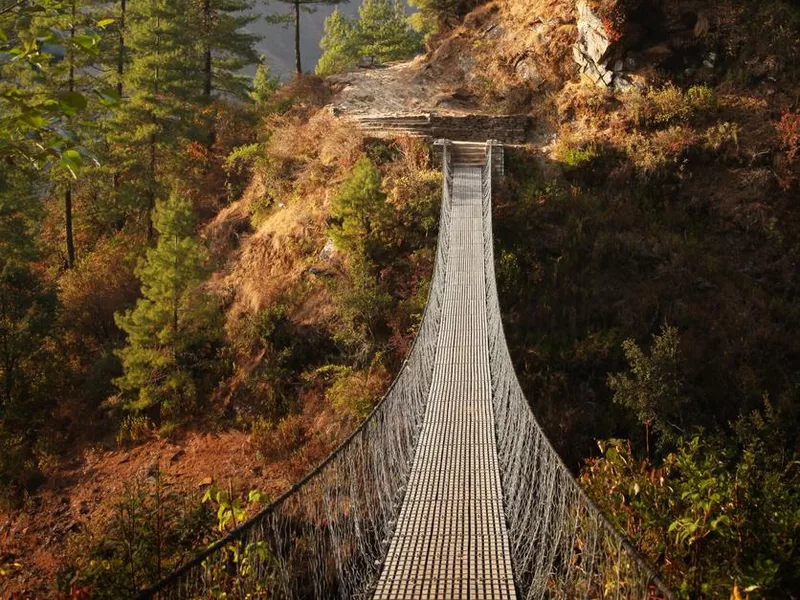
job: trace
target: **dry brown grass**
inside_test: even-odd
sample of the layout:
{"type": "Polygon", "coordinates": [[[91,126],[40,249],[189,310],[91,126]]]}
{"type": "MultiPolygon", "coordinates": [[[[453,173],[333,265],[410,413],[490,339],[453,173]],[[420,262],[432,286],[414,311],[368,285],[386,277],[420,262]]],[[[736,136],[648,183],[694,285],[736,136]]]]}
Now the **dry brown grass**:
{"type": "MultiPolygon", "coordinates": [[[[273,124],[276,128],[265,150],[267,163],[289,163],[288,195],[284,196],[262,216],[254,232],[239,234],[240,248],[232,256],[225,268],[213,278],[213,288],[229,304],[228,322],[237,320],[242,314],[251,314],[274,303],[308,279],[308,269],[315,264],[326,242],[326,220],[329,216],[328,200],[342,176],[352,165],[359,155],[362,142],[360,135],[347,124],[334,118],[327,111],[319,111],[307,121],[291,116],[276,118],[273,124]]],[[[250,218],[252,204],[269,191],[269,178],[262,173],[257,173],[242,199],[221,213],[208,229],[210,239],[230,239],[231,235],[244,229],[244,221],[250,218]]],[[[322,286],[310,285],[298,306],[307,314],[315,306],[324,310],[327,291],[322,286]]]]}

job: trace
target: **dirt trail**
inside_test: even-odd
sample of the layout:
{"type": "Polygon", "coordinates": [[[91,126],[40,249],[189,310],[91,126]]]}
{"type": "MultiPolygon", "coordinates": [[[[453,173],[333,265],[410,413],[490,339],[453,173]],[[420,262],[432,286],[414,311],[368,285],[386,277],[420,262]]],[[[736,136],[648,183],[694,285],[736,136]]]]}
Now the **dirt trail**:
{"type": "Polygon", "coordinates": [[[331,77],[329,81],[338,91],[332,103],[334,114],[356,118],[417,115],[421,114],[458,115],[482,113],[474,98],[463,92],[463,73],[458,71],[448,74],[432,67],[425,57],[421,56],[411,61],[358,70],[348,73],[331,77]]]}

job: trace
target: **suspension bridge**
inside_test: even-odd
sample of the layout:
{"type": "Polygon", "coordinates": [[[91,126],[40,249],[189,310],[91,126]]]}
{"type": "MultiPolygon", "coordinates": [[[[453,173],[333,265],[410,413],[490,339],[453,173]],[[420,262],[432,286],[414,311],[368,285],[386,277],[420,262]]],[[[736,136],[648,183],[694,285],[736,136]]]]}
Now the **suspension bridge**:
{"type": "Polygon", "coordinates": [[[638,600],[673,597],[654,571],[604,517],[573,478],[539,427],[516,377],[503,332],[494,271],[491,204],[493,179],[503,168],[503,147],[497,143],[461,144],[442,140],[443,188],[437,252],[427,305],[410,353],[390,389],[363,424],[316,469],[261,512],[151,588],[138,594],[139,599],[252,598],[328,598],[390,600],[480,600],[606,598],[638,600]]]}

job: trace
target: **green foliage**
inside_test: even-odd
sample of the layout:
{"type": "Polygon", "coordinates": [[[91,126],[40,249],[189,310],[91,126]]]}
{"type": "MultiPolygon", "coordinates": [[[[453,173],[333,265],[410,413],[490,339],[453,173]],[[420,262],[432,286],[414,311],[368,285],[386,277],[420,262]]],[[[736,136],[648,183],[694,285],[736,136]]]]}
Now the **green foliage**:
{"type": "Polygon", "coordinates": [[[123,493],[113,506],[107,523],[93,523],[93,533],[79,540],[73,552],[73,564],[60,576],[62,592],[88,591],[91,598],[114,599],[133,596],[141,589],[156,582],[184,561],[211,531],[212,517],[197,497],[178,490],[173,482],[156,467],[152,476],[138,476],[131,482],[125,484],[123,493]]]}
{"type": "Polygon", "coordinates": [[[407,17],[404,4],[399,0],[363,0],[357,20],[347,18],[338,10],[325,20],[325,35],[320,44],[323,54],[317,66],[317,74],[324,76],[344,71],[355,65],[362,56],[372,57],[380,62],[385,62],[409,58],[421,49],[421,37],[411,26],[407,17]]]}
{"type": "Polygon", "coordinates": [[[676,328],[664,324],[659,335],[654,336],[650,353],[648,357],[632,339],[623,342],[623,348],[630,367],[630,373],[621,373],[609,376],[608,385],[614,392],[613,401],[635,412],[640,422],[647,428],[652,428],[659,436],[660,443],[665,444],[675,441],[681,430],[681,408],[687,401],[681,369],[681,360],[679,346],[679,334],[676,328]]]}
{"type": "Polygon", "coordinates": [[[115,91],[96,83],[85,90],[66,85],[66,73],[75,78],[75,68],[98,53],[101,31],[114,22],[108,18],[95,22],[85,22],[84,15],[77,7],[78,0],[68,3],[52,0],[44,0],[35,4],[20,2],[5,8],[0,15],[0,139],[0,158],[11,160],[17,159],[41,169],[56,163],[75,176],[88,157],[88,150],[80,144],[76,120],[85,111],[91,98],[109,107],[120,100],[115,91]]]}
{"type": "Polygon", "coordinates": [[[357,36],[357,20],[347,17],[337,8],[324,22],[324,35],[320,43],[322,55],[316,67],[316,73],[321,76],[326,76],[345,71],[357,63],[359,52],[357,36]]]}
{"type": "Polygon", "coordinates": [[[21,498],[21,492],[33,486],[38,478],[38,462],[34,454],[37,444],[47,441],[39,437],[49,411],[54,405],[52,396],[60,362],[56,353],[54,324],[57,307],[55,291],[42,276],[34,261],[39,258],[32,235],[33,220],[39,212],[33,209],[31,184],[17,172],[7,177],[0,166],[0,497],[14,504],[21,498]]]}
{"type": "Polygon", "coordinates": [[[386,201],[386,195],[382,188],[382,176],[376,165],[364,155],[357,162],[348,176],[340,186],[331,204],[331,214],[335,222],[330,232],[336,244],[342,249],[353,254],[372,258],[379,252],[385,233],[383,229],[386,224],[386,218],[390,209],[386,201]]]}
{"type": "Polygon", "coordinates": [[[599,154],[595,146],[590,146],[580,149],[569,148],[563,155],[562,160],[567,167],[572,168],[577,168],[590,163],[597,158],[599,154]]]}
{"type": "Polygon", "coordinates": [[[641,463],[633,455],[629,444],[615,439],[600,443],[603,457],[587,461],[581,481],[607,515],[626,533],[651,560],[660,562],[672,588],[682,598],[731,598],[734,586],[750,593],[753,600],[774,597],[782,590],[793,589],[797,583],[796,530],[800,508],[798,456],[787,455],[781,443],[786,429],[769,402],[765,408],[739,420],[735,437],[728,439],[701,434],[679,440],[675,451],[665,456],[659,464],[641,463]]]}
{"type": "Polygon", "coordinates": [[[414,30],[425,40],[432,35],[438,32],[440,19],[435,0],[409,0],[409,6],[418,9],[410,15],[409,22],[414,30]]]}
{"type": "Polygon", "coordinates": [[[264,107],[272,98],[281,85],[280,78],[271,75],[270,67],[265,56],[262,56],[253,79],[250,95],[251,99],[255,102],[258,107],[264,107]]]}
{"type": "Polygon", "coordinates": [[[634,122],[642,126],[657,127],[663,127],[682,123],[686,123],[695,118],[711,116],[717,110],[718,102],[715,90],[707,86],[694,86],[685,91],[670,83],[660,88],[652,88],[643,94],[638,92],[627,94],[624,98],[627,112],[634,122]]]}
{"type": "Polygon", "coordinates": [[[169,417],[174,417],[195,404],[198,391],[196,383],[199,376],[212,368],[215,354],[213,343],[219,335],[218,312],[200,287],[205,273],[205,252],[194,236],[194,215],[190,202],[173,193],[167,201],[159,202],[153,216],[155,227],[159,234],[157,245],[147,251],[147,257],[136,271],[142,283],[142,296],[135,308],[117,316],[117,325],[128,334],[128,345],[118,352],[124,366],[124,375],[115,381],[126,397],[126,408],[133,411],[152,410],[154,419],[160,424],[162,406],[167,409],[169,417]]]}
{"type": "Polygon", "coordinates": [[[699,85],[690,87],[686,94],[686,100],[694,112],[700,114],[709,113],[716,110],[718,106],[718,98],[715,90],[709,86],[699,85]]]}
{"type": "Polygon", "coordinates": [[[318,370],[318,374],[323,374],[331,377],[331,382],[326,392],[326,399],[339,413],[347,415],[359,423],[367,417],[385,390],[389,375],[382,363],[382,356],[379,352],[373,359],[368,369],[362,371],[346,366],[331,366],[318,370]]]}
{"type": "Polygon", "coordinates": [[[133,209],[146,213],[148,221],[157,198],[164,192],[164,163],[168,157],[175,153],[181,141],[194,134],[192,115],[202,92],[195,41],[197,35],[192,25],[188,0],[174,2],[163,0],[144,0],[133,4],[127,15],[125,36],[126,52],[131,58],[125,69],[123,88],[127,91],[128,99],[115,114],[109,137],[114,143],[111,159],[119,171],[137,173],[122,190],[133,209]]]}
{"type": "Polygon", "coordinates": [[[418,34],[413,30],[408,22],[404,3],[399,0],[364,0],[359,10],[359,18],[357,26],[357,34],[359,53],[364,56],[371,56],[381,62],[385,62],[404,59],[408,58],[420,50],[420,40],[418,34]]]}
{"type": "Polygon", "coordinates": [[[440,20],[446,20],[465,15],[475,4],[474,0],[410,0],[409,4],[417,9],[424,17],[429,27],[440,20]]]}
{"type": "MultiPolygon", "coordinates": [[[[206,584],[209,588],[209,592],[214,598],[244,597],[238,587],[245,582],[252,582],[252,578],[258,576],[262,592],[269,589],[269,571],[264,569],[265,565],[274,564],[276,560],[267,541],[258,541],[245,544],[232,543],[220,550],[220,556],[213,561],[206,564],[206,584]]],[[[251,490],[245,499],[233,493],[232,489],[224,490],[212,484],[206,491],[202,501],[216,508],[217,526],[220,532],[226,532],[244,522],[248,517],[248,512],[254,512],[271,501],[269,496],[257,490],[251,490]]]]}
{"type": "MultiPolygon", "coordinates": [[[[200,9],[200,14],[193,19],[202,35],[195,39],[199,45],[203,63],[203,93],[207,100],[215,92],[242,98],[246,96],[250,84],[249,77],[241,73],[243,68],[259,62],[259,69],[265,64],[262,56],[260,63],[254,47],[262,39],[248,31],[248,26],[259,19],[252,11],[254,7],[254,0],[207,0],[200,9]]],[[[266,85],[270,83],[268,69],[266,85]]],[[[259,70],[253,83],[257,84],[259,70]]]]}
{"type": "Polygon", "coordinates": [[[375,261],[379,260],[386,247],[387,237],[387,228],[391,226],[391,210],[382,187],[382,176],[375,164],[363,155],[356,163],[348,177],[342,183],[331,203],[332,224],[330,234],[337,246],[350,255],[350,280],[339,289],[337,294],[342,308],[343,327],[339,332],[338,338],[349,346],[363,344],[363,352],[367,352],[366,340],[374,337],[379,318],[390,305],[391,297],[374,275],[375,261]]]}
{"type": "Polygon", "coordinates": [[[289,318],[286,304],[275,304],[250,315],[243,316],[229,331],[233,353],[242,356],[258,356],[260,361],[244,374],[245,396],[239,408],[241,416],[248,420],[260,418],[275,421],[289,413],[295,406],[300,374],[305,367],[323,359],[328,342],[313,331],[307,331],[289,318]]]}
{"type": "Polygon", "coordinates": [[[349,278],[336,285],[334,291],[338,306],[341,322],[334,334],[334,340],[344,347],[359,362],[366,360],[371,353],[380,328],[385,325],[385,318],[392,305],[392,297],[384,283],[375,277],[374,268],[364,257],[354,256],[349,267],[349,278]]]}
{"type": "Polygon", "coordinates": [[[123,419],[116,437],[117,444],[122,444],[128,442],[135,443],[149,436],[154,431],[154,425],[152,421],[144,415],[138,414],[128,414],[123,419]]]}
{"type": "Polygon", "coordinates": [[[224,533],[246,521],[248,516],[248,506],[252,508],[267,504],[271,501],[270,497],[257,490],[250,490],[246,501],[233,493],[231,489],[225,490],[211,484],[207,489],[202,499],[202,503],[209,503],[216,506],[217,527],[219,531],[224,533]]]}
{"type": "Polygon", "coordinates": [[[125,218],[135,216],[147,222],[148,237],[153,235],[149,217],[157,199],[164,196],[174,180],[175,173],[184,173],[192,167],[183,152],[186,146],[213,147],[221,136],[214,121],[219,118],[221,110],[211,103],[222,104],[221,97],[246,99],[252,81],[241,73],[243,68],[258,61],[254,46],[258,38],[244,30],[255,19],[248,11],[253,5],[246,0],[211,0],[201,3],[184,0],[144,0],[128,4],[120,50],[114,56],[115,68],[120,71],[119,85],[128,97],[105,125],[108,146],[104,148],[104,160],[111,165],[114,187],[111,191],[125,218]]]}

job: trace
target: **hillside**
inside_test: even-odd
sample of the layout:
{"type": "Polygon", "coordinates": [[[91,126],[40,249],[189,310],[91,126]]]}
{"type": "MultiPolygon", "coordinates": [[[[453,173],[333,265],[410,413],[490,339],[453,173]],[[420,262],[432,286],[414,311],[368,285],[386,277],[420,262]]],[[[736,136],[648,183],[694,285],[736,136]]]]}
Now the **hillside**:
{"type": "MultiPolygon", "coordinates": [[[[0,592],[8,598],[119,598],[151,583],[287,489],[322,460],[369,413],[403,363],[424,307],[436,238],[441,178],[426,140],[359,129],[359,117],[389,114],[520,116],[530,121],[526,142],[506,148],[506,174],[495,193],[496,266],[505,327],[520,380],[548,437],[596,502],[682,598],[796,598],[800,583],[800,436],[800,7],[788,0],[703,2],[699,0],[505,0],[463,2],[417,1],[439,27],[416,60],[320,78],[305,75],[281,85],[237,79],[263,51],[276,73],[290,72],[292,32],[256,20],[245,27],[267,35],[257,46],[219,5],[224,35],[197,36],[195,13],[172,11],[165,37],[183,52],[162,52],[149,26],[164,16],[142,4],[126,34],[90,14],[86,37],[50,39],[74,16],[60,6],[1,25],[13,43],[64,44],[64,57],[44,60],[37,52],[0,65],[3,111],[0,117],[0,359],[0,592]],[[121,38],[128,47],[121,60],[112,50],[121,38]]],[[[304,18],[304,67],[313,69],[326,8],[304,18]]]]}

